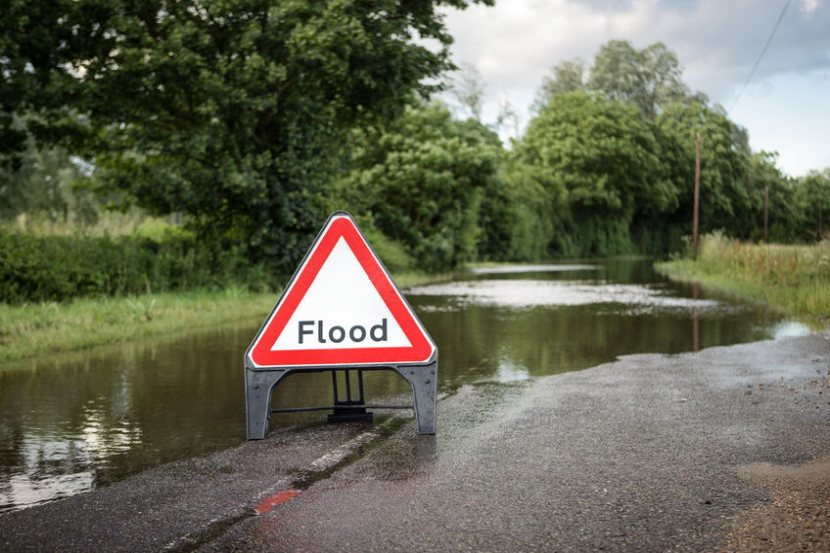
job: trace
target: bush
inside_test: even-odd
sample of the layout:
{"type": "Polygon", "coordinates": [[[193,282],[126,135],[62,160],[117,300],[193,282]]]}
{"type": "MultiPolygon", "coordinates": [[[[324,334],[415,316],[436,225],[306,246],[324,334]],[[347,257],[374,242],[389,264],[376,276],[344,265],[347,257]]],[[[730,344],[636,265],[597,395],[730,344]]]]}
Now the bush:
{"type": "Polygon", "coordinates": [[[114,296],[150,292],[159,292],[222,287],[233,284],[253,289],[264,289],[273,283],[274,277],[268,274],[265,267],[246,258],[238,246],[225,247],[198,241],[190,237],[170,235],[160,240],[132,236],[118,237],[96,237],[36,236],[0,229],[0,301],[10,303],[33,301],[59,301],[80,296],[114,296]]]}

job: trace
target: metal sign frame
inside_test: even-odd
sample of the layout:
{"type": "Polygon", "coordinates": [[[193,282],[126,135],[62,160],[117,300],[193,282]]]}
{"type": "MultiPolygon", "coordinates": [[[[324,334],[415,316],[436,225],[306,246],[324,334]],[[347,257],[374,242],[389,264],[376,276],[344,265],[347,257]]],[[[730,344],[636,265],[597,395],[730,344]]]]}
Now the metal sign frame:
{"type": "MultiPolygon", "coordinates": [[[[272,309],[244,354],[247,434],[247,439],[263,439],[267,430],[267,423],[272,413],[323,410],[333,410],[335,417],[330,416],[328,420],[338,420],[337,414],[347,415],[351,412],[361,418],[361,413],[371,416],[365,412],[365,408],[401,408],[401,406],[367,405],[363,396],[362,373],[366,371],[385,370],[395,371],[409,383],[413,391],[414,409],[420,434],[434,434],[436,425],[438,349],[407,301],[392,279],[390,274],[351,216],[346,211],[338,211],[330,215],[272,309]],[[374,261],[379,266],[432,348],[430,357],[426,361],[397,363],[380,362],[283,366],[263,366],[256,363],[252,356],[253,349],[267,329],[284,300],[306,268],[310,257],[314,253],[335,218],[347,217],[367,247],[374,261]],[[290,373],[331,371],[334,385],[334,402],[333,406],[284,409],[271,409],[272,390],[290,373]],[[337,371],[345,371],[348,386],[350,370],[357,370],[360,384],[360,397],[353,401],[350,390],[346,401],[340,401],[337,395],[336,378],[337,371]]],[[[344,420],[351,417],[341,416],[344,420]]]]}

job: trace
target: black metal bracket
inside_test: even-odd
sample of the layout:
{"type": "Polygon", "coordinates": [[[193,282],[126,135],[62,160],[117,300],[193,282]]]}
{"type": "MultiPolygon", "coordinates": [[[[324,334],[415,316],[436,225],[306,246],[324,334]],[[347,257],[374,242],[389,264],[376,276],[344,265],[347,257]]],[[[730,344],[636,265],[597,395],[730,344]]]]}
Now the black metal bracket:
{"type": "Polygon", "coordinates": [[[374,414],[366,409],[413,409],[413,406],[407,405],[366,404],[362,369],[346,369],[331,369],[333,401],[332,405],[324,406],[269,409],[270,414],[309,412],[316,411],[334,411],[327,416],[328,423],[362,421],[371,422],[374,414]],[[343,372],[345,379],[345,399],[340,398],[340,387],[338,381],[338,372],[343,372]],[[352,376],[352,371],[357,372],[357,395],[353,397],[352,376]]]}
{"type": "Polygon", "coordinates": [[[358,380],[358,394],[357,398],[352,398],[351,374],[351,370],[347,369],[343,371],[345,377],[346,399],[341,401],[338,386],[337,370],[331,370],[332,378],[333,402],[335,407],[332,413],[327,416],[328,423],[339,422],[345,422],[360,421],[371,422],[373,419],[373,413],[367,411],[365,405],[365,401],[363,377],[363,370],[357,370],[358,380]]]}

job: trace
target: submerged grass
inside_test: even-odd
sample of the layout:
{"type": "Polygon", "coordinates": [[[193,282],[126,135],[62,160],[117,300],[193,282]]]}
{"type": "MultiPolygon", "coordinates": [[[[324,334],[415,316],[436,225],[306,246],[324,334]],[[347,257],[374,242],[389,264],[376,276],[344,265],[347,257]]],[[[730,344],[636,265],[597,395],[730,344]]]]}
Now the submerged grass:
{"type": "Polygon", "coordinates": [[[681,259],[655,265],[657,270],[676,280],[700,282],[705,285],[752,299],[762,300],[781,312],[804,321],[815,328],[823,328],[830,324],[830,242],[826,241],[815,245],[764,245],[746,244],[716,234],[703,236],[697,260],[681,259]]]}
{"type": "MultiPolygon", "coordinates": [[[[273,306],[278,296],[277,292],[252,292],[240,287],[229,287],[219,291],[197,291],[173,293],[156,293],[123,297],[85,298],[62,302],[47,302],[13,305],[0,303],[0,363],[9,362],[32,357],[72,351],[157,336],[164,336],[215,326],[244,322],[255,324],[262,321],[273,306]]],[[[431,275],[420,273],[410,272],[395,276],[395,281],[402,288],[452,278],[452,274],[431,275]]]]}

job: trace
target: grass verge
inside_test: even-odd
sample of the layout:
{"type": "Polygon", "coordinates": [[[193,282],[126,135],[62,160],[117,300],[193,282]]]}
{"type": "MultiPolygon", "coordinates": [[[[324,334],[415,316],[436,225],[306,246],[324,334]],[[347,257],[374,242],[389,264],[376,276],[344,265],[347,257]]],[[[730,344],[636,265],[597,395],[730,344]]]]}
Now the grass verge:
{"type": "MultiPolygon", "coordinates": [[[[0,364],[32,357],[79,350],[138,339],[181,333],[208,327],[250,321],[252,325],[262,321],[273,306],[278,293],[251,292],[241,288],[231,287],[220,291],[200,291],[173,293],[160,293],[123,297],[86,298],[63,302],[47,302],[16,305],[0,304],[0,364]]],[[[411,272],[397,275],[394,280],[402,288],[451,279],[453,274],[430,275],[411,272]]]]}
{"type": "Polygon", "coordinates": [[[242,289],[231,288],[221,291],[210,291],[150,294],[115,298],[87,298],[64,302],[50,302],[16,305],[0,304],[0,363],[36,356],[83,349],[135,339],[167,334],[227,323],[262,319],[273,304],[274,294],[249,292],[242,289]]]}
{"type": "Polygon", "coordinates": [[[675,280],[698,282],[705,286],[752,299],[764,301],[774,309],[803,321],[816,329],[822,329],[830,325],[830,242],[826,241],[815,245],[764,245],[746,244],[715,234],[703,236],[697,260],[679,259],[654,265],[658,271],[675,280]]]}

